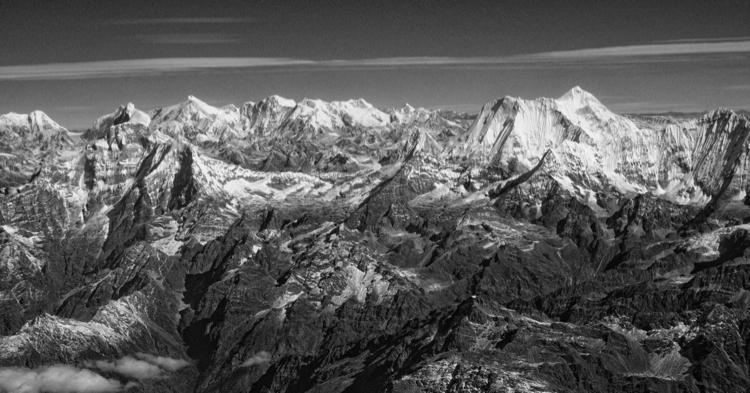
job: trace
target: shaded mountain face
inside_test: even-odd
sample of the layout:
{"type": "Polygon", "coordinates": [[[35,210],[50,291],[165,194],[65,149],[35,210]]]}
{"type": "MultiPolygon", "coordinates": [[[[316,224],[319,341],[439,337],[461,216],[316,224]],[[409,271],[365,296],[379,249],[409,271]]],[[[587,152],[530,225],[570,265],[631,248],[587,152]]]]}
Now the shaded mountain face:
{"type": "Polygon", "coordinates": [[[146,113],[129,104],[97,120],[79,141],[42,114],[0,116],[4,190],[0,195],[0,390],[19,391],[22,386],[54,390],[43,383],[53,374],[70,384],[87,382],[103,391],[184,392],[355,392],[542,392],[731,392],[750,387],[750,296],[750,213],[747,178],[750,127],[747,118],[722,108],[694,119],[623,116],[612,113],[590,94],[577,87],[559,99],[502,98],[485,105],[476,117],[410,107],[383,111],[362,100],[335,102],[304,100],[298,103],[275,95],[255,103],[217,108],[197,99],[146,113]]]}

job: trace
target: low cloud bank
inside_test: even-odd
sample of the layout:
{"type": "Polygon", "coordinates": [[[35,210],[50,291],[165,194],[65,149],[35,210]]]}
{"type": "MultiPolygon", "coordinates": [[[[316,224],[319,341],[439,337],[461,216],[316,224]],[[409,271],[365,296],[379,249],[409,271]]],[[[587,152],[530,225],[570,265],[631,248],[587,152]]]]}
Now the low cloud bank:
{"type": "Polygon", "coordinates": [[[160,356],[156,356],[144,353],[137,353],[136,357],[150,363],[160,367],[163,369],[174,372],[181,368],[190,364],[188,361],[181,359],[174,359],[167,357],[160,356]]]}
{"type": "Polygon", "coordinates": [[[114,372],[137,379],[153,379],[162,377],[163,371],[167,371],[174,372],[190,363],[182,359],[173,359],[168,357],[156,356],[144,353],[136,353],[136,358],[129,356],[124,356],[123,358],[113,361],[98,361],[86,364],[90,367],[95,367],[103,371],[107,371],[114,372]]]}
{"type": "MultiPolygon", "coordinates": [[[[67,365],[57,364],[34,369],[19,367],[0,367],[0,392],[7,393],[66,393],[115,392],[125,390],[136,385],[133,381],[125,385],[114,379],[109,379],[87,368],[82,369],[67,365]]],[[[100,371],[117,373],[127,377],[140,380],[160,378],[165,371],[173,372],[190,364],[187,360],[152,355],[144,353],[137,353],[134,357],[128,356],[112,361],[100,361],[88,362],[83,365],[89,368],[95,368],[100,371]]]]}
{"type": "Polygon", "coordinates": [[[86,364],[95,367],[103,371],[115,372],[126,376],[141,380],[142,379],[153,379],[161,376],[162,370],[157,366],[147,362],[139,360],[129,356],[126,356],[113,362],[103,361],[97,361],[92,364],[86,364]]]}
{"type": "Polygon", "coordinates": [[[34,369],[13,367],[9,368],[0,368],[0,391],[11,393],[35,393],[48,392],[52,393],[83,392],[113,392],[120,391],[123,387],[120,382],[112,379],[107,379],[98,374],[86,369],[80,369],[65,365],[53,365],[34,369]]]}

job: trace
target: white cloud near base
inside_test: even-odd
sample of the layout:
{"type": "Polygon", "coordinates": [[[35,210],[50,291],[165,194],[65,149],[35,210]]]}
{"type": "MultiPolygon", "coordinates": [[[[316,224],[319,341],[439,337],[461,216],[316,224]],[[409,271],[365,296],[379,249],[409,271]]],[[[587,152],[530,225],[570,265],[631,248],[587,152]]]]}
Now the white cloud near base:
{"type": "Polygon", "coordinates": [[[247,367],[268,362],[271,360],[271,355],[265,351],[261,351],[251,357],[243,362],[239,367],[247,367]]]}
{"type": "MultiPolygon", "coordinates": [[[[121,382],[114,379],[109,379],[89,369],[57,364],[34,369],[19,367],[0,367],[0,392],[7,393],[64,393],[115,392],[129,389],[137,384],[130,382],[123,386],[121,382]]],[[[84,366],[104,372],[114,372],[124,376],[140,380],[161,378],[165,371],[173,372],[190,364],[187,360],[152,355],[144,353],[136,353],[135,357],[127,356],[114,361],[100,361],[86,362],[84,366]]]]}
{"type": "Polygon", "coordinates": [[[144,353],[137,353],[135,356],[150,363],[158,366],[165,370],[174,372],[190,364],[188,361],[181,359],[175,359],[167,357],[160,356],[156,356],[144,353]]]}
{"type": "Polygon", "coordinates": [[[174,372],[186,366],[190,363],[182,359],[173,359],[168,357],[156,356],[144,353],[136,353],[136,358],[129,356],[125,356],[120,359],[113,361],[98,361],[87,363],[87,366],[97,368],[103,371],[115,372],[138,380],[161,378],[164,371],[174,372]]]}
{"type": "Polygon", "coordinates": [[[0,368],[0,391],[11,393],[37,393],[46,392],[50,393],[99,392],[114,392],[122,390],[122,385],[119,381],[105,378],[98,374],[86,369],[80,369],[65,365],[52,365],[35,369],[23,368],[0,368]]]}
{"type": "Polygon", "coordinates": [[[136,379],[152,379],[161,377],[162,369],[155,365],[148,362],[142,361],[129,356],[126,356],[113,362],[103,361],[97,361],[90,365],[104,371],[115,372],[136,379]]]}

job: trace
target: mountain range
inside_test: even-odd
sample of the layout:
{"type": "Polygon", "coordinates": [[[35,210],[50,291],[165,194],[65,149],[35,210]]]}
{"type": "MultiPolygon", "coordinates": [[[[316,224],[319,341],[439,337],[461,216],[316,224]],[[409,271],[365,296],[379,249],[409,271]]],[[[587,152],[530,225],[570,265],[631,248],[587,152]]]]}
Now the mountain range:
{"type": "Polygon", "coordinates": [[[379,109],[365,101],[290,100],[278,96],[216,108],[191,95],[185,102],[145,112],[128,103],[96,120],[87,131],[73,134],[41,112],[0,115],[0,391],[259,392],[740,392],[750,386],[750,184],[750,119],[723,107],[697,116],[618,115],[577,86],[558,99],[502,97],[483,106],[476,116],[414,107],[379,109]]]}

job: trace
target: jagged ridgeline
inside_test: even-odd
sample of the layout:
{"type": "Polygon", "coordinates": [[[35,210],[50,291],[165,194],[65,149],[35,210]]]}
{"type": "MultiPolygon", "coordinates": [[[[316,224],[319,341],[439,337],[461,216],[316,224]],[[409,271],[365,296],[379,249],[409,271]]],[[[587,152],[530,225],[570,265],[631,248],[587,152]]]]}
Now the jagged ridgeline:
{"type": "Polygon", "coordinates": [[[749,119],[722,108],[699,117],[618,116],[590,94],[576,87],[559,99],[502,98],[485,105],[476,116],[410,107],[382,111],[363,100],[332,102],[306,99],[298,103],[275,95],[256,103],[216,108],[190,96],[186,102],[145,113],[130,103],[99,119],[83,134],[72,134],[42,113],[0,115],[0,391],[17,389],[20,383],[66,373],[107,391],[182,392],[505,392],[509,390],[536,392],[735,392],[750,387],[750,299],[748,159],[749,119]]]}

